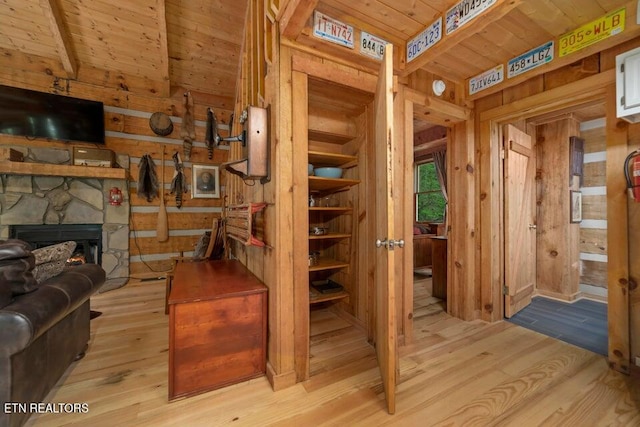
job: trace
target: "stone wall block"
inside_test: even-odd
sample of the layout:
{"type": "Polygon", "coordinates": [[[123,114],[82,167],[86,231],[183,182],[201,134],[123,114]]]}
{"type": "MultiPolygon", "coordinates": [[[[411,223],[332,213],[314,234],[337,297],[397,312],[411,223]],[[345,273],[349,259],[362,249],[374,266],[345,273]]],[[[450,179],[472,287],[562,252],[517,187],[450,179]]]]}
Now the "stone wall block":
{"type": "Polygon", "coordinates": [[[103,224],[103,212],[90,205],[74,199],[68,205],[62,221],[63,224],[103,224]]]}
{"type": "Polygon", "coordinates": [[[2,212],[6,212],[18,203],[22,197],[22,195],[18,194],[5,194],[7,195],[0,196],[0,207],[2,212]]]}
{"type": "Polygon", "coordinates": [[[34,176],[34,182],[37,188],[43,191],[48,191],[54,189],[63,185],[64,181],[64,177],[44,177],[34,176]]]}
{"type": "Polygon", "coordinates": [[[31,194],[33,191],[33,187],[32,183],[31,176],[11,175],[7,177],[6,188],[6,192],[24,193],[31,194]]]}
{"type": "Polygon", "coordinates": [[[29,158],[35,161],[40,163],[61,164],[70,164],[71,159],[71,155],[70,150],[66,149],[44,148],[36,147],[32,147],[29,154],[29,158]]]}
{"type": "Polygon", "coordinates": [[[57,189],[49,193],[48,197],[51,201],[52,208],[57,211],[63,211],[67,205],[70,203],[73,198],[69,193],[61,189],[57,189]]]}
{"type": "Polygon", "coordinates": [[[4,212],[0,217],[0,222],[4,225],[27,224],[42,224],[49,204],[48,200],[29,195],[25,195],[11,208],[4,212]]]}
{"type": "Polygon", "coordinates": [[[100,210],[104,209],[104,196],[102,191],[84,182],[77,180],[73,180],[69,185],[69,193],[75,197],[82,200],[87,203],[100,210]]]}

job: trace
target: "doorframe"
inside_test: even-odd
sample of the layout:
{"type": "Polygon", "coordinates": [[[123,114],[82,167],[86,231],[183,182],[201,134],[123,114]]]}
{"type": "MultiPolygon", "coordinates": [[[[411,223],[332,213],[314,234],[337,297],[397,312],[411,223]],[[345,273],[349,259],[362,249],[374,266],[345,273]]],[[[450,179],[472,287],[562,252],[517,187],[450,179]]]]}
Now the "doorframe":
{"type": "MultiPolygon", "coordinates": [[[[427,121],[447,128],[446,156],[447,170],[447,191],[448,197],[447,224],[451,226],[455,203],[454,191],[451,184],[454,180],[454,169],[457,163],[463,162],[468,168],[473,161],[453,152],[452,148],[455,142],[466,147],[472,146],[474,120],[470,109],[404,86],[402,91],[404,110],[403,114],[396,113],[397,120],[404,119],[404,153],[404,192],[405,214],[402,220],[405,233],[405,242],[411,242],[414,219],[413,198],[414,189],[413,154],[413,123],[414,115],[424,115],[427,121]]],[[[474,209],[468,209],[466,224],[459,224],[458,230],[445,230],[445,235],[449,237],[447,248],[447,313],[470,321],[473,309],[466,307],[472,304],[472,298],[465,298],[464,295],[473,285],[472,277],[475,273],[475,264],[472,259],[475,248],[470,244],[466,244],[471,237],[462,230],[470,228],[468,224],[473,222],[474,209]],[[468,268],[453,268],[453,239],[465,242],[465,247],[456,254],[459,259],[470,260],[468,268]],[[454,298],[459,300],[454,303],[454,298]]],[[[406,245],[404,249],[403,274],[404,287],[402,291],[402,307],[398,311],[401,315],[399,345],[406,345],[413,341],[413,245],[406,245]]],[[[466,180],[468,186],[473,187],[472,175],[467,173],[466,180]]],[[[473,149],[466,153],[468,158],[473,155],[473,149]]],[[[464,194],[469,188],[459,190],[464,194]]]]}
{"type": "MultiPolygon", "coordinates": [[[[619,129],[615,103],[615,70],[611,69],[589,77],[480,113],[479,158],[481,196],[479,203],[479,223],[481,255],[480,266],[482,319],[489,321],[498,321],[504,317],[504,299],[502,295],[502,288],[505,257],[501,229],[501,223],[503,203],[500,185],[494,184],[501,182],[500,138],[502,125],[511,122],[530,119],[540,115],[574,107],[591,102],[604,102],[606,110],[607,136],[607,217],[610,221],[613,215],[617,219],[608,223],[608,246],[609,250],[608,283],[617,283],[629,279],[627,209],[626,192],[622,173],[615,175],[612,167],[625,159],[627,147],[627,132],[619,129]],[[616,215],[615,211],[623,211],[625,215],[616,215]]],[[[614,369],[628,373],[630,361],[630,339],[629,294],[621,285],[609,288],[608,304],[609,360],[614,369]]]]}

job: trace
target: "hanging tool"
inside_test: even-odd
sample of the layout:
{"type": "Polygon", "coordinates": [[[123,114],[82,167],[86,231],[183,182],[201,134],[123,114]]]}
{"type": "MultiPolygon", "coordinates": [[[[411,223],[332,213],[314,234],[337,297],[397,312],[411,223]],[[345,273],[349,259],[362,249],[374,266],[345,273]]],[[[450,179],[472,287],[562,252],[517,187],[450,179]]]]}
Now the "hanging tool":
{"type": "Polygon", "coordinates": [[[151,202],[157,195],[158,189],[158,180],[154,162],[149,154],[144,154],[140,160],[139,169],[139,173],[137,185],[137,196],[146,198],[147,202],[151,202]]]}
{"type": "Polygon", "coordinates": [[[217,145],[216,140],[217,132],[215,131],[216,125],[216,121],[213,110],[209,107],[207,110],[206,132],[205,137],[205,143],[207,147],[208,151],[208,158],[211,159],[213,158],[213,154],[214,146],[217,145]]]}
{"type": "Polygon", "coordinates": [[[161,174],[160,197],[160,203],[157,221],[157,238],[159,242],[163,242],[167,241],[169,237],[168,228],[168,221],[166,208],[164,198],[164,166],[165,161],[164,152],[164,145],[162,145],[161,168],[161,174]]]}
{"type": "Polygon", "coordinates": [[[193,142],[195,139],[195,123],[193,109],[194,111],[194,102],[190,92],[189,91],[184,93],[183,98],[183,115],[180,133],[180,135],[183,140],[183,150],[186,161],[189,161],[193,142]]]}
{"type": "Polygon", "coordinates": [[[186,179],[184,173],[184,167],[177,150],[172,157],[174,161],[175,170],[171,185],[171,190],[170,194],[175,194],[176,206],[179,209],[182,205],[182,201],[183,193],[187,193],[186,183],[186,179]]]}

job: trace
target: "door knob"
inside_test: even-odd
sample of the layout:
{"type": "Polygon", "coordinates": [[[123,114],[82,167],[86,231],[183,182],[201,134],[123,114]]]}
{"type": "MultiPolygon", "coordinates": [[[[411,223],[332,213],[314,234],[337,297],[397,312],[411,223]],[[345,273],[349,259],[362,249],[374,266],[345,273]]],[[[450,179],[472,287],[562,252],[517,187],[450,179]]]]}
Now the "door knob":
{"type": "Polygon", "coordinates": [[[377,246],[379,248],[383,246],[389,250],[394,250],[395,246],[402,248],[404,247],[405,243],[403,239],[397,240],[392,240],[394,239],[389,240],[385,238],[384,240],[377,239],[376,242],[376,248],[377,246]]]}
{"type": "Polygon", "coordinates": [[[537,229],[537,225],[535,224],[529,224],[528,228],[531,229],[537,229]]]}

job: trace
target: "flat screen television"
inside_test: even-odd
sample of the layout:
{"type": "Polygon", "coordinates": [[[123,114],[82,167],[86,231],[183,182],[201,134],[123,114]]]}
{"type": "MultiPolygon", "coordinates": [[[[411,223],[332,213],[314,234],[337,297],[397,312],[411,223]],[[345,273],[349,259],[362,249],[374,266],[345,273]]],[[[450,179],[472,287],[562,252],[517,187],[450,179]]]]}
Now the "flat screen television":
{"type": "Polygon", "coordinates": [[[69,142],[85,142],[97,144],[105,144],[104,111],[103,102],[93,101],[0,85],[0,133],[18,136],[23,136],[29,139],[44,138],[69,142]]]}

